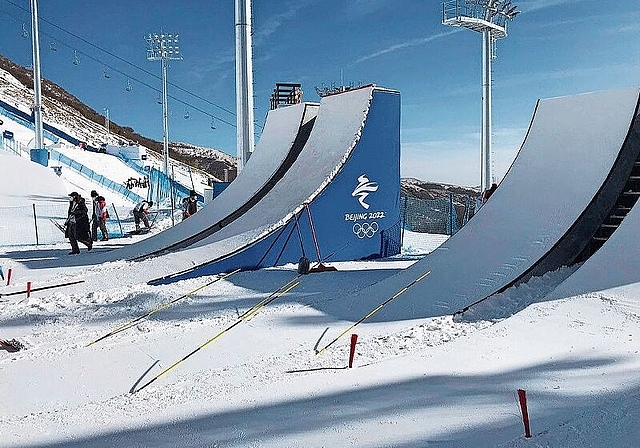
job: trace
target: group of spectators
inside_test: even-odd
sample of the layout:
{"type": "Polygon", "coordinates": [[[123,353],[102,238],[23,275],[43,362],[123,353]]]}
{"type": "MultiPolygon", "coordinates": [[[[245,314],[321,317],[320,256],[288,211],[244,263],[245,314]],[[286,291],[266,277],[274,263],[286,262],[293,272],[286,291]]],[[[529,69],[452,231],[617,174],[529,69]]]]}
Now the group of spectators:
{"type": "Polygon", "coordinates": [[[70,200],[67,219],[65,225],[65,236],[69,239],[72,249],[69,255],[79,254],[80,252],[78,241],[86,246],[88,251],[92,249],[94,241],[97,241],[97,230],[100,229],[102,236],[101,241],[108,241],[109,237],[106,227],[106,221],[109,216],[105,198],[101,196],[94,190],[91,191],[92,203],[92,217],[89,221],[88,213],[89,211],[85,199],[77,192],[73,192],[69,194],[70,200]]]}
{"type": "MultiPolygon", "coordinates": [[[[69,194],[71,198],[68,210],[68,215],[65,225],[65,236],[69,239],[72,249],[69,255],[80,254],[79,242],[85,245],[88,251],[92,251],[93,243],[97,241],[97,230],[100,229],[102,236],[101,241],[108,241],[109,239],[106,223],[109,216],[105,198],[92,189],[91,193],[92,201],[92,216],[90,221],[88,214],[88,208],[84,198],[76,191],[69,194]]],[[[148,231],[152,225],[149,221],[148,216],[154,201],[143,200],[134,207],[133,214],[135,225],[135,233],[141,233],[141,222],[148,231]]],[[[198,211],[196,190],[191,190],[189,196],[182,200],[182,219],[186,219],[198,211]]]]}

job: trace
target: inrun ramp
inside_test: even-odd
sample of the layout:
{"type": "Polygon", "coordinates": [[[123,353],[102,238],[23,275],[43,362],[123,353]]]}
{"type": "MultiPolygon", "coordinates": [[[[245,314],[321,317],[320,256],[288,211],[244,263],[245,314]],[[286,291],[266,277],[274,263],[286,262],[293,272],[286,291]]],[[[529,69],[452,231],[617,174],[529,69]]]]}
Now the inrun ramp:
{"type": "Polygon", "coordinates": [[[614,203],[626,181],[625,174],[637,158],[640,145],[633,127],[638,105],[639,88],[618,91],[599,92],[538,101],[531,124],[520,151],[498,189],[468,224],[436,250],[405,270],[384,280],[352,297],[347,304],[331,307],[327,312],[348,320],[362,315],[372,306],[392,296],[429,270],[431,274],[414,285],[374,317],[375,320],[424,318],[455,313],[467,306],[490,296],[533,275],[539,275],[571,262],[585,247],[614,203]]]}

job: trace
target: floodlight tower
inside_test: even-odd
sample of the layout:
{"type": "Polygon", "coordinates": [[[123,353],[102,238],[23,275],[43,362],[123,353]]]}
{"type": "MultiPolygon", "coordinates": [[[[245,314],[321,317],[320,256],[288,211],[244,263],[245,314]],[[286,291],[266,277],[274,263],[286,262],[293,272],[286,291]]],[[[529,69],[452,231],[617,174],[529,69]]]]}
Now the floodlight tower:
{"type": "Polygon", "coordinates": [[[443,15],[442,24],[450,26],[462,27],[482,33],[483,59],[483,105],[481,159],[481,190],[485,191],[490,188],[493,180],[491,170],[492,118],[492,94],[491,90],[492,78],[492,59],[496,58],[495,49],[496,40],[507,37],[507,24],[518,15],[517,6],[512,6],[511,1],[505,0],[450,0],[443,3],[443,15]]]}
{"type": "Polygon", "coordinates": [[[251,19],[251,0],[236,0],[235,5],[236,35],[236,98],[237,120],[237,174],[241,171],[248,160],[254,148],[254,116],[252,58],[251,19]]]}
{"type": "Polygon", "coordinates": [[[41,84],[40,61],[39,41],[38,22],[38,13],[37,0],[31,0],[32,26],[32,40],[33,62],[33,75],[34,97],[33,111],[35,134],[35,149],[40,149],[44,148],[43,141],[42,102],[41,97],[41,84]]]}
{"type": "Polygon", "coordinates": [[[163,116],[163,144],[164,166],[164,173],[169,177],[168,161],[169,157],[168,112],[167,75],[167,66],[169,60],[181,60],[183,59],[179,49],[179,34],[149,34],[145,39],[148,45],[147,54],[147,59],[151,61],[161,60],[162,64],[162,94],[163,116]]]}

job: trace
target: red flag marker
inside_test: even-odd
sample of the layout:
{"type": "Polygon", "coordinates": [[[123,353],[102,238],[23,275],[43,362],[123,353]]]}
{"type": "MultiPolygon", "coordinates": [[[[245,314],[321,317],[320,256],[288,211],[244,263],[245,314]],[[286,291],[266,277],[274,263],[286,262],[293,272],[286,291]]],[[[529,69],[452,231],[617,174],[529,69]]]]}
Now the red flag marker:
{"type": "Polygon", "coordinates": [[[352,334],[351,337],[350,351],[349,360],[349,365],[348,363],[349,368],[352,368],[354,356],[355,354],[355,349],[358,337],[358,335],[356,334],[352,334]]]}

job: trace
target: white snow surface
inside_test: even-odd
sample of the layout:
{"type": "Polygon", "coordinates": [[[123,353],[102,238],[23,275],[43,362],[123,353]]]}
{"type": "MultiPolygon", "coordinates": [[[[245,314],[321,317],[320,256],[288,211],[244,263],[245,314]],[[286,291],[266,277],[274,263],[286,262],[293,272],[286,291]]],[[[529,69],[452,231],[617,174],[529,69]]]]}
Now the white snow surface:
{"type": "MultiPolygon", "coordinates": [[[[638,211],[634,211],[613,241],[615,249],[607,253],[607,245],[574,273],[565,268],[511,289],[454,320],[445,310],[435,316],[406,319],[409,290],[384,306],[385,320],[367,319],[349,329],[366,315],[348,314],[356,299],[360,308],[371,311],[392,296],[355,294],[383,282],[388,285],[395,273],[415,264],[417,256],[435,249],[446,237],[405,232],[403,255],[386,260],[334,264],[339,271],[310,274],[299,278],[300,284],[241,322],[239,317],[297,275],[293,265],[236,274],[207,286],[218,277],[201,277],[163,286],[113,280],[131,270],[132,262],[113,262],[90,267],[69,267],[68,245],[0,248],[0,265],[5,276],[12,269],[11,285],[0,282],[0,339],[19,339],[27,348],[13,354],[0,349],[0,447],[368,447],[633,448],[640,438],[640,286],[631,257],[640,251],[637,227],[638,211]],[[533,437],[526,439],[515,394],[518,388],[526,390],[533,437]],[[173,300],[173,304],[89,347],[88,343],[173,300]],[[29,280],[35,288],[91,278],[102,280],[7,296],[24,288],[29,280]],[[581,295],[546,295],[566,276],[581,295]],[[359,334],[352,369],[347,368],[350,334],[359,334]],[[202,347],[144,389],[131,393],[197,348],[202,347]],[[578,276],[591,262],[598,275],[578,276]],[[317,356],[315,352],[343,333],[342,337],[317,356]],[[626,256],[613,257],[624,248],[626,256]]],[[[21,195],[1,176],[0,189],[6,195],[21,195]]],[[[31,182],[34,191],[45,188],[36,177],[31,182]]],[[[147,269],[161,271],[159,264],[147,263],[147,269]]],[[[502,238],[503,250],[508,250],[509,238],[502,238]]],[[[407,285],[397,280],[395,293],[407,285]]],[[[83,249],[80,258],[93,257],[83,249]]]]}

